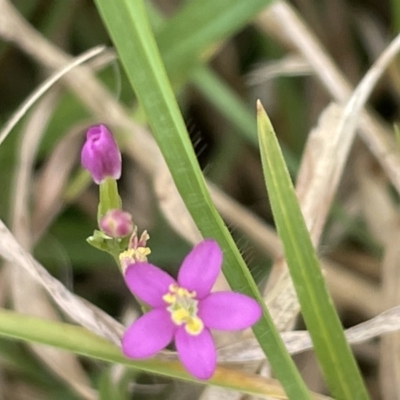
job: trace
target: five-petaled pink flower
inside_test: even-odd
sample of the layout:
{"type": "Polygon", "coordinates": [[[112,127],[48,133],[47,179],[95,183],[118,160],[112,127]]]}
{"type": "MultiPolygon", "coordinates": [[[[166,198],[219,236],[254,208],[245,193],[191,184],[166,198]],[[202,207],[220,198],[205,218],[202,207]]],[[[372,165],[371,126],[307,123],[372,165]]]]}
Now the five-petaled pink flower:
{"type": "Polygon", "coordinates": [[[167,346],[173,340],[182,363],[189,372],[198,379],[207,379],[212,376],[216,365],[216,351],[210,329],[223,330],[240,330],[252,325],[261,317],[261,308],[255,300],[243,294],[231,292],[219,292],[209,293],[220,271],[222,262],[222,253],[216,241],[208,239],[196,245],[184,260],[178,273],[177,281],[157,267],[145,262],[137,262],[128,266],[125,273],[125,281],[130,290],[138,299],[153,308],[128,327],[122,339],[122,351],[128,357],[137,359],[150,357],[167,346]]]}
{"type": "Polygon", "coordinates": [[[100,184],[105,178],[109,177],[115,179],[119,179],[121,175],[121,155],[118,147],[112,135],[105,125],[93,125],[86,131],[86,139],[81,152],[81,165],[90,172],[95,183],[100,184]]]}

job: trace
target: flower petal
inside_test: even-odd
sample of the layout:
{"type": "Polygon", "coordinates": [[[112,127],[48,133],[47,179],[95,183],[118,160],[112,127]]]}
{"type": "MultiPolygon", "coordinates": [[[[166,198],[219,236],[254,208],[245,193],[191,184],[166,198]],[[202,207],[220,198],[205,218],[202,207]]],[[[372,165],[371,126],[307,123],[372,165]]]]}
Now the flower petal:
{"type": "Polygon", "coordinates": [[[218,245],[214,240],[206,239],[194,247],[184,260],[180,268],[178,275],[178,280],[179,286],[183,287],[191,291],[195,290],[197,294],[197,298],[201,299],[208,295],[220,271],[222,262],[222,253],[218,245]]]}
{"type": "Polygon", "coordinates": [[[186,332],[184,327],[179,327],[175,336],[175,343],[178,353],[179,358],[186,369],[195,377],[202,380],[205,380],[210,378],[214,372],[216,364],[216,352],[212,336],[209,330],[205,329],[198,335],[191,335],[186,332]]]}
{"type": "Polygon", "coordinates": [[[87,131],[86,136],[86,140],[82,148],[81,155],[81,165],[90,172],[94,181],[99,185],[105,178],[110,177],[114,179],[119,179],[121,175],[121,154],[117,145],[110,131],[103,125],[93,125],[87,131]]]}
{"type": "Polygon", "coordinates": [[[254,324],[260,317],[262,312],[258,303],[253,299],[243,294],[230,292],[216,292],[211,294],[199,302],[198,307],[198,316],[203,322],[205,326],[211,329],[226,330],[238,330],[247,328],[254,324]]]}
{"type": "Polygon", "coordinates": [[[172,341],[176,328],[171,319],[169,312],[163,308],[161,309],[154,309],[144,315],[132,323],[125,332],[122,339],[122,350],[125,356],[132,358],[144,358],[152,356],[167,346],[172,341]]]}
{"type": "Polygon", "coordinates": [[[168,293],[168,288],[170,284],[176,283],[172,277],[159,268],[151,264],[144,262],[138,262],[129,265],[125,272],[124,277],[126,284],[133,294],[145,303],[153,307],[159,307],[166,306],[166,304],[162,298],[162,296],[168,293]]]}

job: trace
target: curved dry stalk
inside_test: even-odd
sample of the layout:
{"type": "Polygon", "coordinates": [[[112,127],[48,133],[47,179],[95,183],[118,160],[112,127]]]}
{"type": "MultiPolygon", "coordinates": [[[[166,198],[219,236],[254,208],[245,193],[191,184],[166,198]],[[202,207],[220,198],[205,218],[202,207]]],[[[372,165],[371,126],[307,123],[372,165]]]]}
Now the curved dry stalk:
{"type": "Polygon", "coordinates": [[[44,232],[46,232],[50,224],[65,206],[63,199],[70,175],[71,171],[76,164],[81,146],[81,136],[83,131],[91,123],[87,122],[82,122],[69,129],[55,145],[53,150],[38,174],[34,194],[34,205],[31,224],[33,241],[37,242],[44,232]]]}
{"type": "Polygon", "coordinates": [[[80,65],[97,56],[106,50],[106,46],[98,46],[88,51],[77,57],[60,70],[57,71],[44,81],[20,106],[13,114],[0,131],[0,146],[12,130],[23,117],[36,102],[65,75],[73,69],[80,65]]]}
{"type": "MultiPolygon", "coordinates": [[[[138,161],[144,170],[151,173],[154,167],[160,161],[160,155],[158,150],[148,133],[143,129],[132,123],[121,106],[115,103],[114,99],[110,98],[104,90],[96,86],[98,84],[88,70],[80,67],[64,77],[73,89],[96,115],[101,115],[105,118],[113,125],[128,128],[134,137],[126,143],[127,152],[138,161]],[[145,160],[154,160],[153,168],[150,164],[141,163],[142,159],[137,157],[138,152],[145,156],[145,160]],[[96,102],[89,96],[83,97],[82,92],[91,93],[96,100],[96,102]],[[77,90],[77,85],[72,83],[76,77],[81,89],[77,90]],[[104,106],[113,112],[109,113],[103,114],[104,106]],[[84,79],[77,76],[82,73],[84,79]],[[89,81],[89,85],[85,84],[89,81]]],[[[260,243],[260,247],[270,251],[273,257],[278,257],[280,254],[280,246],[276,245],[277,241],[271,230],[256,217],[252,218],[247,218],[250,213],[238,204],[230,199],[216,188],[211,188],[212,194],[217,206],[221,211],[225,218],[250,235],[254,233],[252,238],[256,243],[260,243]],[[262,242],[262,236],[272,238],[268,241],[271,245],[267,247],[262,242]],[[240,215],[245,215],[246,217],[234,219],[240,215]],[[235,208],[231,208],[233,203],[235,208]]],[[[40,51],[34,54],[34,57],[47,66],[53,68],[57,65],[62,63],[62,60],[67,58],[60,51],[52,46],[41,37],[31,42],[29,38],[24,38],[25,42],[21,43],[17,41],[17,37],[15,37],[17,44],[27,51],[39,40],[39,46],[40,51]]],[[[17,29],[26,29],[26,26],[21,26],[22,21],[17,21],[17,25],[8,28],[14,32],[17,29]]],[[[3,0],[1,0],[0,5],[7,3],[3,0]]],[[[29,31],[33,37],[35,32],[29,31]]],[[[12,33],[8,36],[13,37],[12,33]]]]}
{"type": "MultiPolygon", "coordinates": [[[[400,156],[393,151],[394,146],[390,144],[391,140],[382,130],[377,128],[377,123],[362,110],[375,84],[398,51],[400,46],[400,37],[397,37],[385,51],[367,73],[343,109],[343,115],[338,120],[334,129],[327,124],[321,129],[311,134],[307,143],[305,153],[303,157],[296,188],[299,194],[301,208],[313,242],[317,247],[322,230],[348,156],[355,134],[355,130],[359,119],[362,127],[361,134],[368,139],[368,144],[391,178],[393,184],[398,186],[400,192],[400,182],[397,178],[400,174],[400,156]]],[[[351,93],[351,88],[330,59],[317,40],[288,4],[278,1],[261,13],[257,21],[258,26],[263,30],[269,32],[273,29],[267,24],[272,21],[275,29],[291,43],[309,63],[318,77],[328,89],[333,97],[342,103],[347,101],[351,93]]],[[[270,302],[273,314],[275,305],[281,310],[279,296],[294,298],[294,292],[287,269],[275,266],[280,272],[276,274],[280,290],[270,296],[270,302]]],[[[289,318],[290,314],[283,310],[282,317],[282,326],[291,327],[297,313],[293,314],[290,320],[285,323],[285,318],[289,318]]],[[[333,119],[337,117],[338,111],[333,111],[333,105],[325,111],[330,114],[333,119]]]]}
{"type": "MultiPolygon", "coordinates": [[[[340,104],[345,103],[351,95],[353,88],[329,56],[318,40],[300,17],[288,3],[281,1],[277,1],[260,14],[256,21],[257,26],[264,32],[280,38],[292,51],[293,47],[308,61],[316,76],[334,100],[340,104]]],[[[395,142],[392,136],[376,118],[367,113],[363,112],[359,122],[360,127],[359,136],[374,155],[385,171],[396,190],[400,193],[400,158],[400,154],[395,150],[395,142]]]]}
{"type": "Polygon", "coordinates": [[[60,282],[51,276],[45,268],[41,265],[26,251],[19,244],[14,237],[0,219],[0,256],[12,264],[20,266],[30,274],[43,286],[64,313],[72,320],[100,336],[105,338],[118,345],[120,344],[120,338],[125,328],[115,320],[101,310],[72,293],[60,282]]]}
{"type": "MultiPolygon", "coordinates": [[[[157,155],[158,148],[150,134],[144,129],[133,121],[123,106],[116,102],[107,90],[95,77],[90,68],[80,65],[63,76],[62,83],[66,84],[94,116],[101,121],[130,134],[135,145],[131,146],[131,151],[137,161],[146,172],[150,173],[156,169],[162,157],[157,155]]],[[[0,36],[14,44],[44,67],[53,70],[61,69],[71,62],[72,58],[51,43],[23,19],[23,18],[8,0],[0,0],[0,36]]],[[[128,136],[124,136],[126,142],[128,136]]]]}
{"type": "MultiPolygon", "coordinates": [[[[400,361],[398,356],[400,348],[400,333],[398,332],[382,337],[380,344],[379,381],[380,381],[382,393],[385,399],[390,400],[398,399],[400,395],[400,361]]],[[[399,268],[400,262],[400,249],[398,241],[400,231],[398,224],[396,228],[392,230],[393,235],[391,239],[387,241],[385,248],[385,253],[382,265],[382,303],[387,307],[393,306],[400,303],[400,293],[398,289],[400,282],[400,272],[399,268]]]]}
{"type": "Polygon", "coordinates": [[[296,76],[307,76],[312,75],[313,71],[308,62],[302,57],[296,54],[289,54],[281,59],[264,63],[260,66],[257,66],[247,77],[245,82],[249,85],[257,85],[264,84],[269,81],[280,77],[289,76],[291,77],[296,76]]]}
{"type": "MultiPolygon", "coordinates": [[[[171,185],[175,186],[163,157],[153,138],[147,130],[134,123],[127,112],[107,91],[96,79],[88,68],[80,66],[69,71],[68,75],[64,75],[64,79],[77,96],[97,118],[115,127],[131,133],[129,137],[125,136],[125,149],[141,166],[145,172],[151,176],[156,191],[160,192],[159,183],[159,176],[166,176],[171,185]]],[[[55,69],[60,68],[71,61],[69,57],[51,44],[28,24],[22,18],[7,0],[0,0],[0,14],[8,20],[0,29],[0,35],[11,40],[35,59],[48,68],[55,69]]],[[[164,196],[162,204],[165,205],[166,216],[171,225],[179,234],[183,233],[179,229],[180,225],[191,226],[190,231],[196,232],[197,228],[179,196],[178,192],[176,188],[160,194],[164,196]],[[171,217],[169,211],[171,208],[180,209],[181,221],[171,217]]],[[[221,272],[217,281],[219,288],[230,288],[221,272]]],[[[195,234],[187,239],[199,241],[195,234]]]]}
{"type": "MultiPolygon", "coordinates": [[[[157,177],[161,175],[170,175],[164,160],[154,140],[147,130],[134,123],[129,114],[107,91],[97,80],[88,68],[81,66],[72,70],[64,76],[64,80],[78,97],[97,118],[114,127],[130,133],[122,138],[125,142],[126,151],[138,162],[143,170],[152,177],[153,183],[158,188],[157,177]]],[[[50,69],[58,69],[70,62],[71,58],[55,47],[36,31],[26,23],[7,0],[0,0],[0,13],[6,20],[4,24],[0,29],[0,35],[14,42],[41,64],[50,69]]],[[[190,216],[185,208],[181,206],[181,214],[187,221],[187,225],[193,224],[190,216]]],[[[176,200],[177,204],[182,203],[175,189],[167,194],[176,200]]],[[[191,230],[195,231],[195,227],[191,230]]]]}
{"type": "MultiPolygon", "coordinates": [[[[31,237],[29,203],[33,178],[33,169],[38,147],[48,121],[57,103],[58,91],[53,91],[38,103],[34,111],[29,117],[23,130],[19,150],[11,201],[12,206],[11,219],[12,230],[22,245],[28,250],[31,246],[32,239],[31,237]]],[[[43,293],[43,288],[17,265],[5,264],[8,271],[8,280],[11,287],[12,302],[15,309],[19,312],[37,316],[42,318],[58,320],[60,316],[55,311],[47,296],[43,293]]],[[[91,387],[88,377],[75,356],[58,349],[31,344],[30,347],[45,364],[50,367],[51,371],[59,377],[70,387],[84,398],[89,400],[96,399],[95,393],[91,387]]]]}
{"type": "MultiPolygon", "coordinates": [[[[381,174],[375,173],[369,159],[368,154],[358,157],[356,176],[359,184],[364,215],[372,233],[384,249],[384,257],[382,263],[382,283],[380,303],[386,308],[393,307],[400,303],[400,294],[399,290],[400,278],[399,270],[400,260],[400,249],[398,245],[400,214],[389,193],[387,181],[382,178],[381,174]]],[[[399,398],[400,394],[400,366],[398,355],[400,340],[400,333],[395,333],[381,338],[380,347],[379,378],[381,385],[381,389],[385,399],[392,400],[399,398]]]]}
{"type": "MultiPolygon", "coordinates": [[[[355,345],[392,332],[400,331],[400,306],[397,306],[367,321],[345,330],[345,335],[349,343],[355,345]]],[[[250,338],[234,344],[218,349],[218,358],[219,362],[245,363],[265,360],[265,355],[254,338],[250,338]]],[[[294,331],[290,332],[282,332],[281,335],[284,342],[289,353],[293,355],[312,349],[312,343],[309,335],[307,331],[294,331]]]]}

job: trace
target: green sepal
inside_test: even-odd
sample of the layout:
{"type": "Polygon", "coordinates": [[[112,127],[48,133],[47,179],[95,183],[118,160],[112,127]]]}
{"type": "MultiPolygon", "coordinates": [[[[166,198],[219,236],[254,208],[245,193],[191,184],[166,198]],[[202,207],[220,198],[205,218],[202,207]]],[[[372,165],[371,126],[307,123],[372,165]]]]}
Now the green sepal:
{"type": "Polygon", "coordinates": [[[109,241],[114,241],[114,239],[109,237],[103,233],[104,232],[98,230],[94,230],[94,232],[92,236],[90,236],[86,239],[89,244],[94,247],[102,251],[110,252],[109,251],[109,241]]]}
{"type": "Polygon", "coordinates": [[[86,239],[89,244],[94,247],[102,251],[104,251],[110,254],[117,259],[119,254],[127,249],[129,242],[129,236],[124,238],[112,238],[108,236],[100,230],[94,230],[93,236],[90,236],[86,239]]]}

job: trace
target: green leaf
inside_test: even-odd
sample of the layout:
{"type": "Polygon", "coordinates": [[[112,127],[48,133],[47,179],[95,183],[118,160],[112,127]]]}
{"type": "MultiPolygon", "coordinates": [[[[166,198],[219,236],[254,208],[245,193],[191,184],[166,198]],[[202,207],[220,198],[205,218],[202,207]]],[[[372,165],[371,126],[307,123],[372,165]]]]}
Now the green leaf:
{"type": "MultiPolygon", "coordinates": [[[[168,361],[156,359],[136,360],[131,360],[124,357],[120,349],[111,343],[81,327],[56,321],[46,320],[21,314],[0,308],[0,336],[17,339],[49,345],[88,357],[109,362],[121,364],[129,368],[179,379],[201,383],[188,374],[177,361],[168,361]]],[[[260,377],[256,375],[220,367],[218,367],[211,379],[202,383],[228,388],[249,394],[265,397],[270,396],[282,399],[286,398],[281,387],[273,380],[260,377]]]]}
{"type": "MultiPolygon", "coordinates": [[[[290,398],[296,400],[309,399],[309,393],[285,347],[274,325],[248,269],[241,256],[233,240],[211,200],[182,118],[149,25],[143,2],[126,0],[113,1],[103,0],[96,0],[97,6],[113,41],[131,84],[146,115],[155,138],[170,170],[176,185],[189,211],[204,237],[211,237],[216,239],[223,250],[224,256],[223,272],[233,290],[242,292],[258,300],[263,309],[263,316],[253,329],[261,347],[267,356],[276,375],[281,382],[290,398]]],[[[218,11],[227,13],[227,21],[231,18],[230,10],[231,4],[239,5],[237,1],[224,1],[218,2],[200,2],[205,7],[211,4],[229,4],[228,9],[218,11]]],[[[251,1],[241,2],[241,8],[250,7],[251,1]]],[[[220,21],[222,16],[214,17],[211,21],[220,21]]]]}
{"type": "Polygon", "coordinates": [[[326,382],[334,397],[341,400],[355,400],[368,399],[368,395],[356,363],[349,346],[345,338],[341,324],[325,285],[325,281],[297,200],[296,195],[272,126],[262,106],[258,102],[258,130],[264,175],[277,230],[283,244],[285,256],[301,307],[302,313],[314,345],[315,351],[323,371],[326,382]]]}

